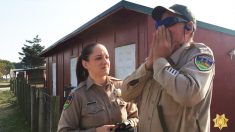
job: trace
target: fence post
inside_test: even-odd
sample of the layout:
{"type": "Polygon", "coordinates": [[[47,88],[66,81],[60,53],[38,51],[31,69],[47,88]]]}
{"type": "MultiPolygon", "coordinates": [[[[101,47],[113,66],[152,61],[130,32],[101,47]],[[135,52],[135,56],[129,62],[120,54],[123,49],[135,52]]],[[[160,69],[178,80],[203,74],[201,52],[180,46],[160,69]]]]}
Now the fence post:
{"type": "Polygon", "coordinates": [[[10,79],[10,91],[13,91],[13,79],[10,79]]]}
{"type": "Polygon", "coordinates": [[[39,132],[44,132],[45,130],[45,113],[44,115],[45,111],[44,113],[44,107],[43,92],[43,88],[40,88],[39,91],[39,115],[38,124],[39,132]]]}
{"type": "Polygon", "coordinates": [[[50,108],[51,111],[50,112],[50,132],[56,132],[57,130],[58,123],[60,116],[60,107],[59,98],[60,100],[59,96],[51,96],[51,97],[50,101],[51,99],[50,105],[51,103],[50,108]]]}
{"type": "Polygon", "coordinates": [[[36,103],[35,96],[36,96],[35,91],[35,87],[30,87],[31,91],[30,89],[31,93],[30,96],[31,94],[31,130],[32,132],[36,132],[37,131],[36,128],[36,123],[35,108],[35,101],[36,103]]]}
{"type": "Polygon", "coordinates": [[[27,90],[27,96],[26,94],[27,98],[27,121],[31,126],[30,122],[31,124],[31,94],[30,96],[31,92],[30,89],[31,91],[30,85],[27,84],[26,86],[27,90]]]}

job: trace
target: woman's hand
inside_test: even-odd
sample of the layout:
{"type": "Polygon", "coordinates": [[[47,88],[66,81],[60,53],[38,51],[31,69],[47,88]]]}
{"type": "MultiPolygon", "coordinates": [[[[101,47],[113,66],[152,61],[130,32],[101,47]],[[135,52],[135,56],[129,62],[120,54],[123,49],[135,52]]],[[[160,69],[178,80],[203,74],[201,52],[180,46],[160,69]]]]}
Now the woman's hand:
{"type": "Polygon", "coordinates": [[[103,125],[103,126],[96,128],[96,132],[110,132],[112,129],[113,127],[114,129],[115,125],[103,125]]]}

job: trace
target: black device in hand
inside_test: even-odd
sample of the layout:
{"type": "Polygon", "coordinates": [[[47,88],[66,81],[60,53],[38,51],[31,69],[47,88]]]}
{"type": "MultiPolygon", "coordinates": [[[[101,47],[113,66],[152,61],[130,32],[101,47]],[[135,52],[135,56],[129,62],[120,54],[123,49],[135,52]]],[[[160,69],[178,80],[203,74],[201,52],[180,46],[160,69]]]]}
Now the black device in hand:
{"type": "Polygon", "coordinates": [[[127,121],[120,123],[116,124],[115,129],[114,127],[114,132],[134,132],[134,129],[131,125],[129,121],[127,121]]]}

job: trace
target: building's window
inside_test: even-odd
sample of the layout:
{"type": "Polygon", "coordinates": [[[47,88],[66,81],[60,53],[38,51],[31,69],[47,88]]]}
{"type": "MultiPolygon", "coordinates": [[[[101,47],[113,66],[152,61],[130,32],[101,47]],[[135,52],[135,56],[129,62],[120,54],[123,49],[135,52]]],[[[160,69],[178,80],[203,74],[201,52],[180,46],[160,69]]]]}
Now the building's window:
{"type": "Polygon", "coordinates": [[[77,87],[77,82],[76,71],[77,59],[78,59],[76,56],[75,58],[71,58],[70,61],[70,79],[71,87],[77,87]]]}
{"type": "Polygon", "coordinates": [[[52,95],[55,96],[56,96],[56,63],[52,63],[52,95]]]}
{"type": "Polygon", "coordinates": [[[135,55],[136,51],[136,47],[135,44],[129,44],[131,45],[127,45],[115,48],[115,76],[120,79],[124,79],[124,78],[135,70],[136,63],[136,59],[135,55]]]}

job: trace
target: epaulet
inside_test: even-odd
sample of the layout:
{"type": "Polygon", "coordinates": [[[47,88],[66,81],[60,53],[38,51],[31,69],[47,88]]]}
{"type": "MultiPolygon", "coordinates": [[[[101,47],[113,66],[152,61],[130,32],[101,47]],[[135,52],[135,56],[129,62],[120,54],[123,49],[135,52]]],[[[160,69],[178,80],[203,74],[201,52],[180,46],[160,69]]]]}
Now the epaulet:
{"type": "Polygon", "coordinates": [[[120,79],[109,76],[110,80],[119,81],[123,81],[120,79]]]}
{"type": "Polygon", "coordinates": [[[78,87],[75,88],[70,91],[73,93],[77,90],[78,90],[78,87]]]}
{"type": "Polygon", "coordinates": [[[82,82],[75,88],[70,91],[73,92],[74,92],[79,89],[85,86],[86,86],[86,82],[84,81],[82,82]]]}
{"type": "Polygon", "coordinates": [[[211,49],[209,47],[202,43],[193,43],[191,44],[192,48],[195,48],[199,50],[201,52],[199,53],[208,54],[213,54],[211,49]]]}

